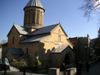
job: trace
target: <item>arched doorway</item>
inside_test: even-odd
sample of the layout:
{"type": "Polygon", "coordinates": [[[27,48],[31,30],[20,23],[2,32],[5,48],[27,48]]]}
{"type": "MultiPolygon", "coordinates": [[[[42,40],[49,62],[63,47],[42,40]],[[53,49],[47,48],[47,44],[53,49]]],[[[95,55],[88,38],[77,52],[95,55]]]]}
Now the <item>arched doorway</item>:
{"type": "Polygon", "coordinates": [[[69,63],[69,56],[70,55],[66,54],[64,59],[65,63],[65,65],[68,65],[69,63]]]}

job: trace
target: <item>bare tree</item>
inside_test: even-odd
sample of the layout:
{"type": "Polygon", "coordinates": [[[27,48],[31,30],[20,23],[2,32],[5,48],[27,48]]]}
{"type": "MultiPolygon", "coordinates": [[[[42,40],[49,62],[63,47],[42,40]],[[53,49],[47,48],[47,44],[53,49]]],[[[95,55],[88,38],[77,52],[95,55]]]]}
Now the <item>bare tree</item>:
{"type": "Polygon", "coordinates": [[[87,17],[88,18],[88,22],[91,16],[92,12],[97,10],[97,12],[100,8],[100,0],[84,0],[85,4],[80,7],[80,9],[84,11],[84,17],[87,17]]]}
{"type": "Polygon", "coordinates": [[[0,43],[0,49],[2,46],[2,44],[7,43],[7,40],[2,40],[0,43]]]}
{"type": "Polygon", "coordinates": [[[7,40],[2,40],[0,43],[1,44],[7,43],[7,40]]]}

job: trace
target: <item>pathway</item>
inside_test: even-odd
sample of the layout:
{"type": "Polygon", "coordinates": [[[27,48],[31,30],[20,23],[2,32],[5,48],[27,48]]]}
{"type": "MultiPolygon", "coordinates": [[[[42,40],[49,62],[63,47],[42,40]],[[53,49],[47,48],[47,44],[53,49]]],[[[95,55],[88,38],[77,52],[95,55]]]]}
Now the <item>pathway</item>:
{"type": "Polygon", "coordinates": [[[81,75],[100,75],[100,62],[96,63],[94,66],[90,67],[89,72],[88,74],[86,71],[82,73],[84,74],[81,75]]]}

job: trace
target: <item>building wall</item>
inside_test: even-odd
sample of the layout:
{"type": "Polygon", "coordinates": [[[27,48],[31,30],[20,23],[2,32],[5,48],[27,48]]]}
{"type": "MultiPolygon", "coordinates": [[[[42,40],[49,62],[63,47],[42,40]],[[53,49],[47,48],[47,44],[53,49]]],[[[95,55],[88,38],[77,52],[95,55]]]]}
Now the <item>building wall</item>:
{"type": "Polygon", "coordinates": [[[74,37],[76,38],[69,38],[69,39],[72,43],[74,45],[73,49],[74,48],[76,60],[78,57],[78,53],[79,55],[78,50],[78,37],[74,37]]]}
{"type": "Polygon", "coordinates": [[[86,38],[80,38],[78,39],[79,45],[79,57],[80,59],[84,59],[85,60],[86,59],[86,55],[85,44],[89,43],[88,42],[88,39],[86,38]]]}
{"type": "Polygon", "coordinates": [[[70,49],[72,48],[67,47],[63,52],[59,53],[51,53],[51,59],[52,67],[60,67],[62,63],[64,63],[65,60],[65,56],[68,55],[69,57],[69,64],[76,62],[75,61],[75,53],[70,49]]]}
{"type": "Polygon", "coordinates": [[[8,36],[8,48],[20,48],[19,44],[20,36],[18,32],[15,27],[13,27],[10,32],[8,36]],[[12,42],[14,41],[14,43],[12,42]],[[14,37],[14,40],[13,39],[14,37]]]}
{"type": "MultiPolygon", "coordinates": [[[[35,58],[37,53],[39,55],[39,59],[41,62],[43,66],[44,68],[45,66],[45,68],[50,66],[50,63],[52,59],[51,58],[51,51],[55,48],[56,48],[61,45],[63,44],[67,44],[72,47],[74,46],[72,45],[68,42],[67,37],[62,30],[60,26],[58,26],[58,27],[54,29],[51,33],[51,35],[43,39],[39,42],[30,43],[26,43],[20,44],[20,48],[22,49],[25,54],[26,54],[26,49],[28,48],[29,62],[32,64],[34,64],[35,58]],[[60,36],[60,41],[59,38],[59,34],[60,36]],[[59,32],[60,30],[60,34],[59,32]]],[[[59,55],[55,55],[55,57],[59,58],[57,56],[59,55]]]]}
{"type": "Polygon", "coordinates": [[[9,50],[7,50],[6,54],[6,58],[7,57],[10,62],[13,57],[12,56],[12,55],[9,50]]]}
{"type": "MultiPolygon", "coordinates": [[[[44,59],[46,63],[45,64],[49,65],[50,60],[50,56],[52,55],[50,55],[52,50],[55,48],[56,48],[61,45],[64,44],[68,44],[69,46],[73,48],[73,45],[68,42],[67,37],[62,30],[60,26],[57,27],[52,31],[50,36],[40,41],[40,42],[44,44],[43,51],[42,53],[42,51],[40,48],[41,52],[39,53],[43,54],[43,52],[45,53],[43,58],[43,55],[40,56],[40,59],[42,56],[43,59],[43,61],[44,59]],[[60,41],[59,38],[59,34],[60,36],[60,41]],[[60,34],[59,32],[60,30],[60,34]]],[[[56,53],[55,57],[57,55],[58,56],[56,53]]],[[[42,48],[42,47],[41,46],[41,48],[42,48]]]]}
{"type": "Polygon", "coordinates": [[[27,48],[28,49],[29,61],[30,64],[34,64],[36,55],[39,53],[39,42],[34,42],[36,43],[26,43],[20,44],[20,47],[23,51],[25,55],[26,53],[27,48]]]}
{"type": "Polygon", "coordinates": [[[73,50],[69,47],[67,47],[61,54],[61,61],[64,60],[66,54],[70,55],[69,56],[69,63],[74,63],[75,61],[75,54],[73,50]]]}
{"type": "Polygon", "coordinates": [[[30,28],[30,26],[33,26],[35,28],[39,28],[43,27],[43,22],[44,14],[44,10],[40,8],[32,7],[27,7],[23,10],[25,11],[24,16],[24,25],[26,28],[30,28]]]}
{"type": "MultiPolygon", "coordinates": [[[[51,58],[51,51],[55,48],[56,48],[61,45],[64,44],[68,44],[72,49],[73,47],[73,45],[67,40],[67,36],[62,29],[60,25],[59,25],[49,34],[51,35],[47,37],[38,42],[29,43],[25,43],[19,44],[19,41],[29,38],[29,37],[24,36],[19,34],[15,27],[13,27],[8,36],[8,48],[21,48],[23,50],[24,54],[28,54],[26,52],[28,48],[29,62],[30,64],[34,64],[37,53],[39,55],[39,59],[41,62],[44,68],[46,68],[50,66],[50,63],[52,59],[51,58]],[[13,39],[14,36],[14,44],[12,43],[13,39]]],[[[10,55],[9,59],[9,61],[11,57],[12,58],[9,52],[7,52],[7,56],[10,55]]],[[[54,55],[55,57],[59,55],[54,55]]],[[[42,36],[44,35],[40,35],[38,36],[42,36]]],[[[59,65],[61,64],[59,63],[58,63],[59,65]]]]}
{"type": "Polygon", "coordinates": [[[84,60],[89,59],[90,51],[89,47],[90,49],[90,42],[89,35],[86,36],[88,37],[81,37],[69,38],[70,41],[74,44],[74,48],[76,55],[76,59],[79,59],[84,60]],[[87,45],[87,49],[85,49],[85,43],[87,45]]]}

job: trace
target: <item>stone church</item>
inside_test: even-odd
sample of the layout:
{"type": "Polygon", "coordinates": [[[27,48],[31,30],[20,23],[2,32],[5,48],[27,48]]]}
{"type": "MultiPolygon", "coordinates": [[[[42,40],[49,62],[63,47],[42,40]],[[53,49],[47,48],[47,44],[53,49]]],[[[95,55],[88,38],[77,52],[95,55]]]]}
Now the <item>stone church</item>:
{"type": "Polygon", "coordinates": [[[31,64],[34,64],[34,62],[37,54],[38,56],[39,54],[39,59],[42,64],[43,67],[60,67],[60,66],[64,61],[67,64],[73,63],[75,60],[75,54],[73,50],[73,45],[67,38],[68,36],[62,27],[60,23],[46,26],[43,26],[43,19],[45,10],[40,1],[38,0],[30,0],[26,5],[23,10],[24,10],[24,22],[23,26],[21,26],[14,24],[9,32],[7,36],[8,38],[8,43],[4,44],[3,45],[2,58],[5,57],[6,57],[10,60],[9,61],[13,58],[17,59],[18,60],[23,59],[27,61],[31,64]]]}

